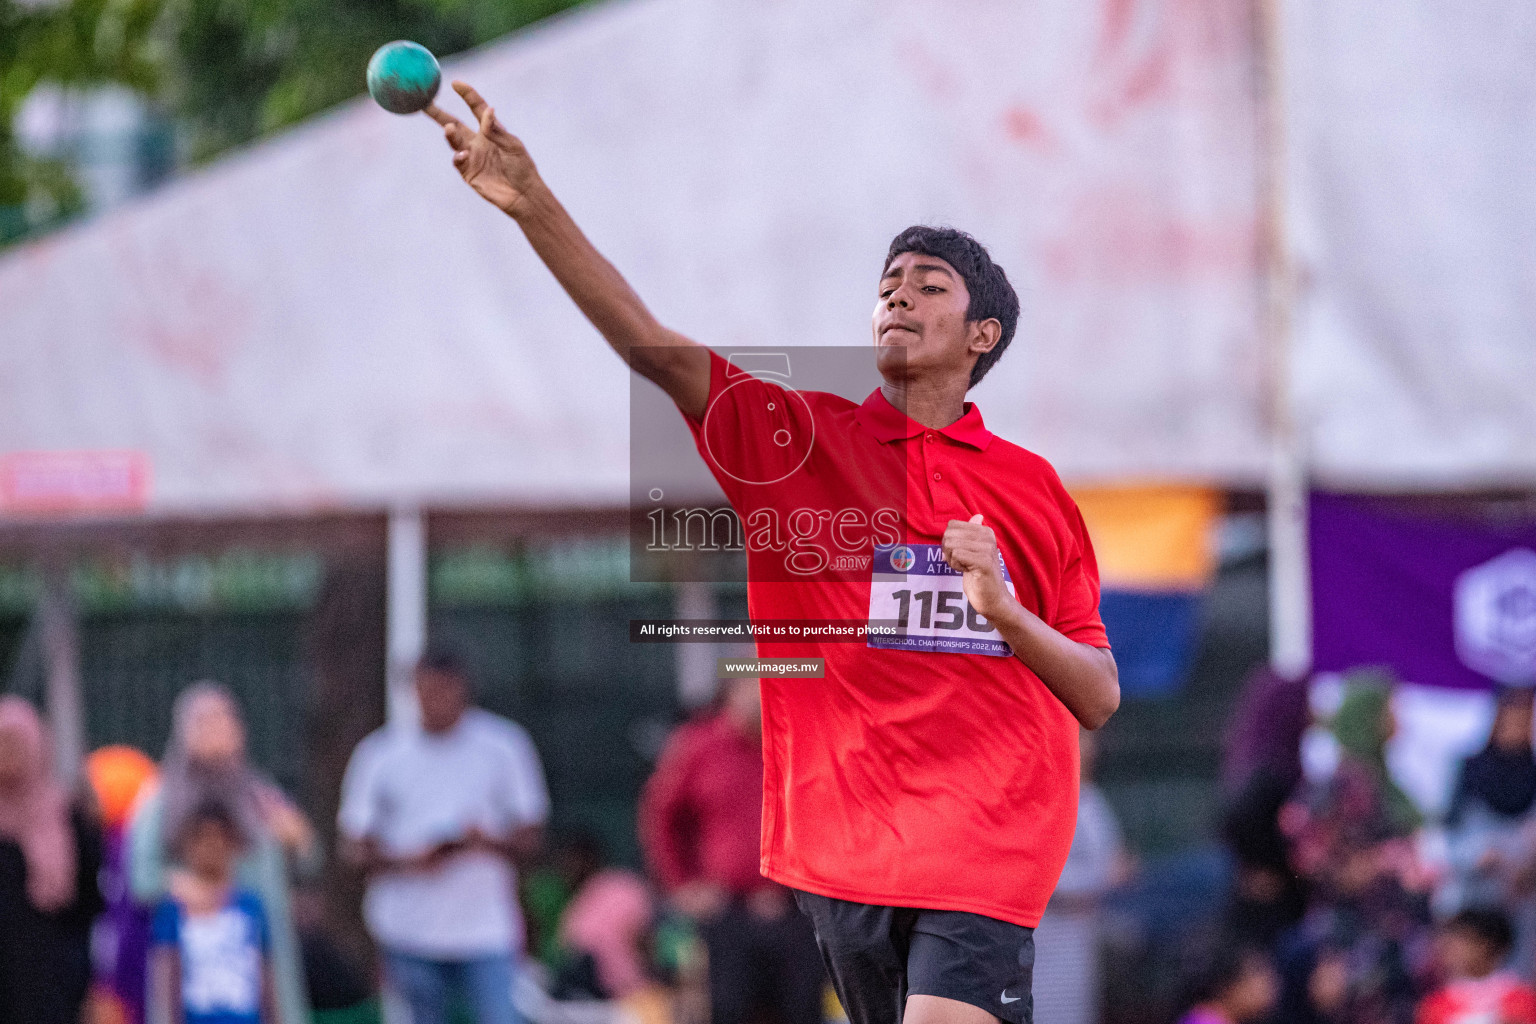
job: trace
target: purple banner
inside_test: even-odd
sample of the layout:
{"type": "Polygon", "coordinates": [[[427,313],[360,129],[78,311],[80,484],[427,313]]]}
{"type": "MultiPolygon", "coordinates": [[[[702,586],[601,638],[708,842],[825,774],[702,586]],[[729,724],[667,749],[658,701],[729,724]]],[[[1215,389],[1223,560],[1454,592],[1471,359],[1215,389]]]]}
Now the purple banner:
{"type": "Polygon", "coordinates": [[[1536,682],[1536,520],[1501,518],[1471,510],[1464,514],[1425,511],[1423,502],[1314,493],[1310,505],[1311,566],[1313,597],[1314,664],[1319,671],[1340,671],[1362,665],[1389,665],[1407,682],[1464,689],[1483,689],[1500,682],[1515,684],[1536,682]]]}

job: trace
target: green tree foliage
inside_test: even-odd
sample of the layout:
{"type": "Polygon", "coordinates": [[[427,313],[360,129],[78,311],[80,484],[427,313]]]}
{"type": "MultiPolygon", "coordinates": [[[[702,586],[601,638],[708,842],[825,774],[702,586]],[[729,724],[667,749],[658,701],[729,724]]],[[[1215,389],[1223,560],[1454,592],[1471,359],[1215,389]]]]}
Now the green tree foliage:
{"type": "Polygon", "coordinates": [[[13,131],[16,113],[29,93],[44,82],[80,91],[111,82],[135,89],[175,125],[183,160],[198,163],[301,120],[363,92],[366,61],[377,46],[396,38],[414,39],[440,55],[452,54],[488,41],[574,5],[578,0],[0,0],[0,244],[79,211],[82,198],[63,161],[30,159],[17,146],[13,131]]]}
{"type": "Polygon", "coordinates": [[[81,209],[83,199],[65,164],[60,160],[31,158],[21,151],[14,134],[15,117],[23,101],[40,82],[51,82],[71,88],[88,88],[108,81],[146,90],[152,88],[156,78],[145,43],[149,26],[155,21],[160,0],[83,0],[72,4],[20,3],[15,0],[0,0],[0,245],[26,233],[29,228],[63,219],[81,209]]]}

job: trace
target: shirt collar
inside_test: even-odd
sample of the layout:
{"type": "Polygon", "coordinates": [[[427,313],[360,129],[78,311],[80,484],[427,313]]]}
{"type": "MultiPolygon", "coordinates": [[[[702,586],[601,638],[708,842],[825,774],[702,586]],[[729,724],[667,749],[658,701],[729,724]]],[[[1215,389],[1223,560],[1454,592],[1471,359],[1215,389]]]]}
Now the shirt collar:
{"type": "MultiPolygon", "coordinates": [[[[861,426],[882,443],[918,436],[930,429],[907,416],[886,399],[881,389],[876,388],[857,411],[856,417],[861,426]]],[[[966,402],[960,419],[936,431],[951,440],[984,451],[995,436],[985,428],[981,414],[973,403],[966,402]]]]}

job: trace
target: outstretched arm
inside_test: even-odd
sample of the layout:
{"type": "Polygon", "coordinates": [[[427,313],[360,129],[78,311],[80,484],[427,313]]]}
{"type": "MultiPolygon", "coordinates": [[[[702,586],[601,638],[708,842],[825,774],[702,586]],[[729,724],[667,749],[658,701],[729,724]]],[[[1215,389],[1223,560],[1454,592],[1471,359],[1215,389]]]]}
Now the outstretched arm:
{"type": "Polygon", "coordinates": [[[708,397],[710,367],[707,349],[659,324],[627,282],[589,241],[543,181],[524,145],[497,121],[493,108],[469,85],[456,81],[452,85],[474,113],[475,129],[432,104],[425,111],[443,127],[457,171],[476,192],[518,222],[530,244],[580,310],[628,365],[663,389],[689,417],[702,418],[708,397]]]}

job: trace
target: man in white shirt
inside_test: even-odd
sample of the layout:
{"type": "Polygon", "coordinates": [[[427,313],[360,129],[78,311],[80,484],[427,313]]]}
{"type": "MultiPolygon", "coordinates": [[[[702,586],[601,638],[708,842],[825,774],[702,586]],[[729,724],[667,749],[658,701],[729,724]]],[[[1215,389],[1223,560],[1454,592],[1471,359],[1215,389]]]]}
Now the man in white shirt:
{"type": "Polygon", "coordinates": [[[519,1024],[511,999],[514,964],[524,933],[517,901],[515,862],[531,856],[540,845],[549,802],[538,754],[525,730],[516,724],[470,705],[470,684],[462,664],[451,654],[432,650],[417,664],[415,683],[421,713],[419,728],[385,727],[368,736],[354,752],[345,776],[339,820],[344,856],[370,875],[363,916],[382,952],[386,979],[411,1009],[414,1024],[445,1024],[455,992],[474,1006],[478,1024],[519,1024]]]}

